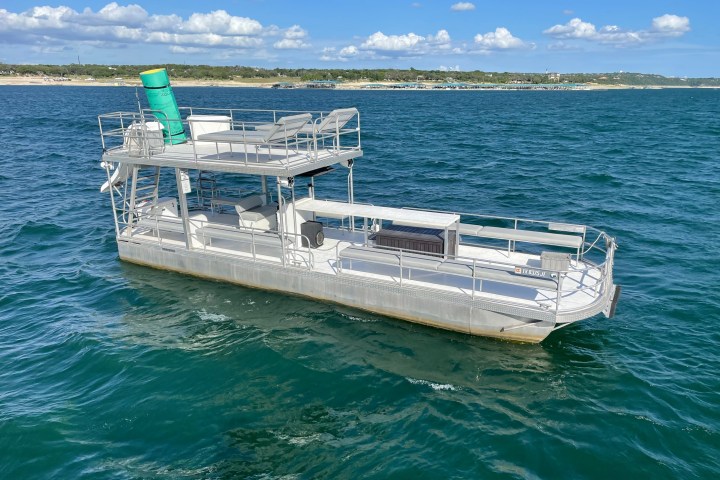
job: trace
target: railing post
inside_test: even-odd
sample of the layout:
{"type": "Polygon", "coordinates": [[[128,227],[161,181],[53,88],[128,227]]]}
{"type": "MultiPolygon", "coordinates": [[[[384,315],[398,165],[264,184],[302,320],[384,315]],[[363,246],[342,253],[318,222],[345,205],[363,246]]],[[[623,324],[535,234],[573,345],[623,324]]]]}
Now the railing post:
{"type": "Polygon", "coordinates": [[[558,272],[558,283],[557,287],[556,306],[556,315],[559,314],[561,296],[562,288],[562,283],[563,277],[562,273],[558,272]]]}
{"type": "Polygon", "coordinates": [[[254,262],[255,261],[256,261],[255,239],[254,236],[254,228],[251,228],[251,250],[254,262]]]}
{"type": "Polygon", "coordinates": [[[471,297],[473,300],[475,299],[476,281],[475,273],[476,269],[476,260],[477,259],[473,258],[473,266],[471,276],[472,274],[472,288],[471,297]]]}

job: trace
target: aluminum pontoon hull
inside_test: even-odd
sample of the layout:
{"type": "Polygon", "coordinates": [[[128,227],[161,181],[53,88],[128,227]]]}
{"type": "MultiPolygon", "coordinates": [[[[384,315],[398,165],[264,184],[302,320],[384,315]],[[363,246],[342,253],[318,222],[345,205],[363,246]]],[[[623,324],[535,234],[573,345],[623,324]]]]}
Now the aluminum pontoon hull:
{"type": "Polygon", "coordinates": [[[331,275],[299,268],[257,262],[229,256],[137,242],[119,238],[118,247],[120,258],[125,261],[152,267],[245,286],[293,294],[352,307],[412,322],[464,333],[538,344],[553,331],[557,325],[555,312],[539,312],[516,306],[496,304],[462,295],[417,288],[401,287],[391,282],[380,282],[352,275],[331,275]]]}

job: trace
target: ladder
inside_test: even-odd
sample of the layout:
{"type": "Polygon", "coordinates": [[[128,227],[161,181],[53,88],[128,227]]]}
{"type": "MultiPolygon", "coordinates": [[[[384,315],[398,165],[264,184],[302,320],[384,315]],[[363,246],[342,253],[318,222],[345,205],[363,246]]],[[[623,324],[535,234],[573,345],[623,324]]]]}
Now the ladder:
{"type": "Polygon", "coordinates": [[[147,202],[154,203],[157,201],[160,175],[160,166],[151,166],[137,165],[133,167],[132,176],[130,198],[123,201],[123,208],[127,210],[123,213],[123,217],[127,216],[127,224],[132,226],[133,220],[133,216],[138,217],[137,206],[146,204],[147,202]]]}
{"type": "Polygon", "coordinates": [[[208,208],[213,212],[214,206],[214,201],[218,196],[217,183],[214,172],[200,170],[198,173],[196,190],[197,194],[198,207],[202,209],[208,208]]]}

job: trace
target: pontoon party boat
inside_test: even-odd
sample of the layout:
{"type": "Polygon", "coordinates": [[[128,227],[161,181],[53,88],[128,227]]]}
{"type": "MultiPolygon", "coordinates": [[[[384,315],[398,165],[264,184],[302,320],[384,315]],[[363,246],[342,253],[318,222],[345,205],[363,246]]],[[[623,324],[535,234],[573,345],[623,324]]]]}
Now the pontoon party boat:
{"type": "Polygon", "coordinates": [[[295,112],[184,108],[172,114],[154,109],[99,115],[106,181],[100,190],[110,193],[120,259],[135,263],[248,286],[306,296],[458,332],[538,343],[554,330],[601,313],[612,317],[620,288],[612,283],[616,240],[602,231],[583,225],[410,208],[393,208],[354,201],[353,174],[357,160],[362,156],[360,114],[354,107],[325,112],[295,112]],[[330,173],[341,178],[348,188],[344,200],[326,200],[316,189],[316,177],[330,173]]]}

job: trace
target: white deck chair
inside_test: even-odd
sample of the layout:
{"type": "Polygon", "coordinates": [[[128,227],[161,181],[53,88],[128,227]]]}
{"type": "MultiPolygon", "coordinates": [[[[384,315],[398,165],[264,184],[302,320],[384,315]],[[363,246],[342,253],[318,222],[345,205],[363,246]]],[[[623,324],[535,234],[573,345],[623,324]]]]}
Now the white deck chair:
{"type": "MultiPolygon", "coordinates": [[[[311,123],[302,127],[299,132],[303,134],[316,136],[325,133],[325,134],[334,133],[338,135],[343,127],[354,117],[359,114],[357,108],[345,108],[343,109],[337,109],[330,112],[326,115],[316,119],[311,123]]],[[[255,126],[256,130],[266,132],[273,128],[275,124],[264,124],[255,126]]]]}
{"type": "Polygon", "coordinates": [[[274,124],[264,125],[262,129],[250,130],[234,130],[232,131],[236,140],[244,143],[257,144],[265,144],[276,143],[283,140],[287,141],[291,138],[296,136],[303,128],[307,127],[312,117],[310,113],[281,117],[274,124]]]}
{"type": "Polygon", "coordinates": [[[354,117],[358,114],[358,110],[355,108],[347,108],[343,109],[337,109],[330,112],[326,115],[317,119],[311,124],[306,126],[301,129],[300,133],[316,135],[324,133],[332,133],[339,134],[340,130],[354,117]]]}
{"type": "MultiPolygon", "coordinates": [[[[255,145],[256,151],[256,156],[259,155],[259,149],[264,145],[268,150],[268,155],[271,155],[271,147],[285,146],[286,156],[290,148],[290,139],[295,138],[302,128],[307,126],[312,117],[309,113],[282,117],[273,124],[267,125],[268,129],[256,130],[245,130],[244,125],[242,129],[229,130],[213,133],[202,134],[197,137],[198,140],[219,143],[227,142],[231,144],[233,143],[250,144],[255,145]]],[[[245,153],[247,161],[247,148],[245,153]]]]}
{"type": "Polygon", "coordinates": [[[338,150],[340,145],[340,136],[342,128],[353,118],[359,114],[357,108],[345,108],[343,109],[337,109],[330,112],[326,115],[318,118],[310,124],[303,127],[299,133],[307,135],[312,137],[314,151],[317,152],[318,140],[324,140],[330,136],[332,140],[333,149],[338,150]]]}

